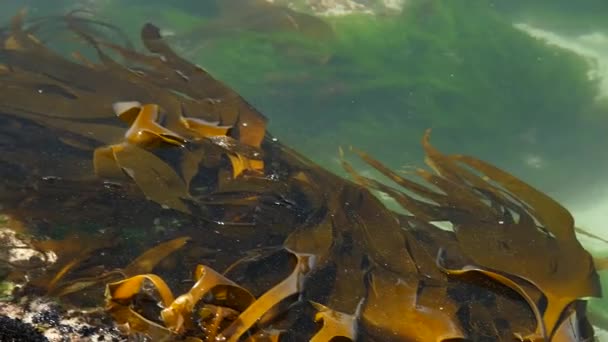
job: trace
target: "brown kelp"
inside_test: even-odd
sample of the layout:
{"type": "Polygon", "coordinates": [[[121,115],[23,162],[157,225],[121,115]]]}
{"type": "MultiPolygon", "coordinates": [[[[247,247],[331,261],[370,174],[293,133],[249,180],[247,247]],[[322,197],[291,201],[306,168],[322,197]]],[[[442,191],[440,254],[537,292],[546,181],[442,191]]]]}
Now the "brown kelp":
{"type": "Polygon", "coordinates": [[[354,181],[335,176],[277,141],[266,130],[266,119],[240,96],[203,70],[174,53],[151,23],[144,26],[140,34],[147,54],[108,40],[98,22],[85,20],[73,14],[32,25],[20,13],[1,34],[0,63],[0,169],[4,177],[2,203],[9,214],[40,225],[35,231],[50,233],[57,224],[77,224],[92,220],[103,226],[98,236],[78,231],[36,244],[40,250],[52,250],[59,254],[57,265],[36,276],[32,286],[80,305],[99,304],[101,284],[105,284],[105,308],[127,334],[141,334],[153,340],[228,341],[331,340],[335,338],[366,341],[586,341],[593,338],[593,330],[586,317],[585,297],[602,296],[592,256],[577,241],[572,215],[553,199],[498,168],[468,156],[442,154],[430,144],[430,132],[422,140],[430,169],[417,170],[418,179],[400,176],[364,152],[354,151],[361,159],[391,180],[391,185],[361,175],[343,158],[343,165],[354,181]],[[52,21],[84,45],[69,58],[51,48],[37,36],[52,21]],[[180,221],[179,227],[154,233],[145,219],[153,216],[180,221]],[[387,194],[403,208],[402,212],[391,211],[374,194],[375,190],[387,194]],[[132,224],[144,232],[136,238],[125,236],[132,224]]]}

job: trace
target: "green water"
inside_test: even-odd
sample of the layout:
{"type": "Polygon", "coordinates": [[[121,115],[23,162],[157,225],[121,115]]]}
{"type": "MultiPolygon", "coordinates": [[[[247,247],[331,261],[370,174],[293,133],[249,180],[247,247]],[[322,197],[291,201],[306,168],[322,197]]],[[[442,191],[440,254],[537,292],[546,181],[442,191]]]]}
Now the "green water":
{"type": "Polygon", "coordinates": [[[580,188],[595,185],[606,166],[603,150],[606,124],[606,107],[596,101],[599,91],[597,82],[588,80],[589,63],[573,52],[548,45],[513,27],[513,20],[521,18],[522,7],[499,10],[490,4],[457,0],[444,3],[424,1],[419,5],[413,4],[404,13],[380,16],[358,15],[325,18],[336,32],[334,39],[318,40],[295,34],[256,32],[244,28],[236,33],[220,29],[213,35],[205,34],[204,23],[214,18],[201,9],[202,16],[178,7],[168,9],[160,5],[108,5],[101,12],[116,23],[136,31],[144,21],[153,20],[177,35],[174,41],[179,51],[234,88],[270,118],[272,132],[289,145],[297,145],[301,152],[340,172],[335,161],[337,146],[353,145],[367,151],[396,168],[417,163],[420,159],[419,138],[425,129],[434,128],[434,142],[451,152],[473,154],[509,170],[561,199],[579,196],[585,198],[580,188]],[[200,39],[179,40],[179,34],[199,27],[200,39]]]}
{"type": "MultiPolygon", "coordinates": [[[[134,39],[143,22],[153,22],[171,34],[169,38],[176,50],[232,87],[270,119],[270,131],[283,142],[338,173],[343,173],[337,161],[339,146],[352,146],[370,153],[393,168],[406,170],[422,165],[421,135],[428,128],[433,128],[433,143],[446,152],[470,154],[505,169],[576,209],[608,201],[606,176],[608,169],[608,94],[602,94],[601,78],[590,79],[589,74],[600,63],[608,63],[608,52],[602,60],[590,60],[571,50],[546,43],[515,27],[514,23],[524,23],[550,31],[571,40],[585,34],[603,35],[608,46],[607,4],[603,1],[516,1],[502,2],[453,0],[447,1],[409,1],[402,13],[376,5],[371,7],[378,15],[361,13],[342,16],[327,16],[322,18],[333,30],[334,36],[320,37],[272,29],[272,25],[247,25],[221,13],[213,1],[131,1],[107,0],[83,2],[98,16],[126,30],[134,39]]],[[[73,1],[40,1],[27,1],[33,14],[56,13],[60,5],[67,9],[80,6],[73,1]]],[[[0,7],[4,19],[23,5],[25,1],[5,0],[0,7]]],[[[594,220],[586,229],[608,238],[608,231],[601,220],[594,220]]],[[[592,309],[608,316],[608,302],[597,301],[592,309]]],[[[600,255],[608,254],[608,246],[594,243],[593,250],[600,255]]],[[[295,0],[295,6],[304,12],[311,9],[295,0]]],[[[604,274],[604,289],[607,293],[608,275],[604,274]]]]}

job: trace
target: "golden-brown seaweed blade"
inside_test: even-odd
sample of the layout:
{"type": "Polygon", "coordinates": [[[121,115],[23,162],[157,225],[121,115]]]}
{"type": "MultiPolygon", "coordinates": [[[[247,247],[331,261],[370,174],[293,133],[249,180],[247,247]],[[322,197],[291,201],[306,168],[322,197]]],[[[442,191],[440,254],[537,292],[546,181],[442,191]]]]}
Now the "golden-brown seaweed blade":
{"type": "Polygon", "coordinates": [[[334,338],[338,337],[347,338],[354,342],[357,337],[357,317],[354,315],[349,315],[334,311],[327,307],[318,303],[312,303],[318,313],[315,316],[315,321],[323,324],[321,328],[313,337],[309,342],[321,342],[330,341],[334,338]]]}
{"type": "Polygon", "coordinates": [[[151,274],[145,274],[108,284],[106,288],[106,309],[118,324],[125,327],[128,333],[142,333],[156,341],[164,341],[172,337],[170,330],[154,322],[149,318],[145,317],[133,309],[132,302],[141,292],[150,292],[150,289],[155,290],[159,297],[159,301],[158,305],[167,306],[173,302],[173,295],[164,281],[158,276],[151,274]]]}
{"type": "Polygon", "coordinates": [[[294,254],[296,261],[295,267],[290,275],[278,284],[266,292],[239,315],[238,319],[225,329],[219,337],[229,342],[236,342],[264,315],[279,303],[295,294],[301,293],[305,276],[311,271],[311,267],[314,267],[314,255],[294,254]]]}
{"type": "Polygon", "coordinates": [[[118,165],[131,177],[147,197],[165,207],[188,213],[191,211],[185,201],[191,197],[182,178],[167,164],[157,156],[145,150],[134,145],[124,143],[113,147],[113,153],[118,165]]]}
{"type": "Polygon", "coordinates": [[[417,276],[405,278],[399,277],[389,272],[378,270],[372,272],[369,282],[367,298],[361,310],[361,323],[367,334],[371,335],[375,339],[385,341],[431,341],[439,342],[452,339],[461,339],[465,337],[461,328],[454,320],[457,308],[453,302],[448,298],[444,287],[443,291],[432,291],[433,307],[428,307],[420,304],[417,299],[419,292],[419,280],[417,276]]]}
{"type": "Polygon", "coordinates": [[[143,43],[149,51],[159,54],[175,69],[176,73],[180,74],[189,85],[190,95],[200,100],[209,99],[220,108],[224,107],[220,120],[223,125],[235,125],[237,130],[237,138],[242,142],[254,147],[259,147],[265,134],[267,119],[250,105],[234,91],[215,79],[201,68],[190,63],[177,55],[163,40],[158,27],[148,23],[142,28],[141,35],[143,43]]]}
{"type": "MultiPolygon", "coordinates": [[[[231,308],[239,311],[243,311],[255,301],[253,295],[233,282],[211,269],[205,266],[199,265],[195,273],[196,284],[186,293],[178,297],[168,306],[161,311],[161,316],[166,326],[172,331],[179,334],[183,333],[186,329],[190,330],[194,328],[195,324],[193,320],[194,307],[206,296],[210,298],[215,304],[224,307],[231,308]]],[[[208,336],[209,340],[217,336],[208,336]]]]}
{"type": "Polygon", "coordinates": [[[516,197],[530,205],[533,219],[526,219],[527,213],[522,207],[518,212],[520,219],[520,224],[503,224],[493,228],[493,234],[478,235],[483,232],[478,226],[462,225],[456,232],[466,254],[482,266],[501,271],[526,280],[538,287],[547,298],[547,306],[543,313],[543,322],[546,326],[548,336],[552,336],[563,312],[574,300],[585,297],[601,295],[599,280],[590,255],[580,244],[576,238],[572,216],[564,208],[548,197],[507,173],[471,157],[459,156],[455,158],[482,172],[489,178],[501,185],[516,197]],[[524,264],[512,262],[513,258],[527,260],[524,264]],[[543,224],[544,232],[536,226],[535,219],[543,224]]]}
{"type": "MultiPolygon", "coordinates": [[[[323,327],[303,324],[304,335],[330,339],[332,334],[354,339],[355,327],[377,340],[404,339],[435,341],[451,338],[481,338],[474,334],[489,331],[499,337],[515,335],[572,340],[570,325],[586,323],[582,309],[572,307],[581,297],[598,294],[594,264],[575,238],[571,215],[554,201],[502,171],[468,157],[443,155],[430,145],[428,133],[423,140],[428,165],[436,172],[420,171],[426,186],[401,176],[360,151],[359,156],[403,188],[399,190],[349,171],[360,185],[344,181],[277,143],[275,149],[263,151],[262,140],[266,139],[266,119],[235,92],[173,52],[154,25],[146,25],[141,32],[144,43],[153,56],[113,44],[85,27],[87,22],[68,18],[67,28],[98,52],[98,62],[83,60],[71,61],[47,48],[23,26],[23,15],[16,17],[10,34],[4,35],[0,52],[0,71],[6,86],[0,94],[0,111],[14,121],[24,122],[55,137],[54,142],[83,147],[78,154],[95,149],[94,164],[99,175],[110,178],[129,176],[147,197],[165,207],[188,213],[192,206],[210,206],[223,219],[209,223],[206,217],[190,217],[204,240],[216,249],[213,262],[224,266],[233,263],[221,239],[249,249],[269,243],[286,254],[284,276],[273,268],[271,258],[252,261],[244,267],[229,268],[231,276],[255,289],[244,288],[218,275],[212,282],[210,268],[198,268],[195,280],[197,285],[176,300],[160,277],[146,274],[170,253],[185,245],[183,237],[160,245],[141,255],[122,271],[115,269],[99,276],[63,281],[66,275],[79,274],[84,255],[61,261],[55,278],[49,282],[62,294],[82,290],[95,282],[112,280],[122,272],[134,277],[108,285],[108,309],[120,324],[157,340],[217,338],[238,341],[248,335],[274,340],[297,324],[322,319],[323,327]],[[513,318],[493,305],[483,305],[477,313],[467,315],[467,291],[482,286],[480,278],[495,285],[481,289],[491,303],[511,303],[510,310],[525,308],[517,324],[501,324],[513,318]],[[388,210],[366,187],[387,192],[415,217],[406,217],[388,210]],[[112,104],[127,99],[147,104],[116,118],[112,113],[112,104]],[[299,309],[308,295],[315,296],[321,314],[299,309]],[[455,229],[440,236],[434,220],[450,221],[455,229]],[[272,160],[278,179],[265,176],[264,160],[272,160]],[[470,329],[471,317],[482,319],[489,329],[470,329]],[[536,334],[529,333],[534,324],[526,305],[536,312],[538,323],[536,334]],[[197,175],[205,176],[218,172],[199,190],[197,175]],[[124,57],[125,65],[110,57],[108,49],[124,57]],[[190,193],[191,187],[200,192],[213,191],[199,198],[190,193]],[[163,323],[158,319],[161,305],[166,310],[163,323]],[[442,253],[448,256],[433,264],[433,258],[442,253]],[[225,167],[224,155],[232,163],[232,170],[225,167]],[[238,228],[229,231],[227,219],[238,228]],[[156,150],[157,144],[171,149],[156,150]],[[257,300],[249,292],[262,294],[257,300]]],[[[11,154],[1,161],[19,164],[22,170],[37,164],[31,158],[14,161],[11,154]]],[[[25,142],[30,131],[16,131],[25,142]]],[[[171,217],[181,213],[161,212],[171,217]]]]}
{"type": "MultiPolygon", "coordinates": [[[[512,176],[488,164],[470,157],[460,156],[445,156],[429,144],[430,130],[423,137],[423,143],[427,156],[427,162],[438,174],[422,170],[418,173],[429,183],[439,188],[445,195],[435,194],[417,184],[405,180],[363,153],[359,153],[363,159],[406,189],[436,204],[424,204],[402,196],[397,192],[379,184],[375,181],[359,177],[359,182],[391,194],[408,211],[422,215],[417,218],[431,218],[426,214],[433,212],[426,207],[437,206],[439,212],[454,213],[442,219],[452,222],[462,253],[473,263],[461,265],[463,273],[476,270],[487,275],[496,281],[511,287],[523,296],[535,311],[539,321],[534,338],[550,338],[561,321],[562,314],[571,303],[580,298],[600,295],[599,282],[589,253],[584,250],[576,238],[571,214],[552,199],[512,176]],[[540,309],[533,293],[529,293],[530,288],[517,285],[522,280],[534,285],[548,299],[545,309],[540,309]],[[459,162],[463,163],[475,170],[484,173],[485,179],[464,168],[459,162]],[[527,260],[523,263],[512,262],[515,260],[527,260]],[[543,227],[537,227],[536,222],[540,222],[543,227]]],[[[452,269],[447,272],[456,275],[459,271],[452,269]]]]}

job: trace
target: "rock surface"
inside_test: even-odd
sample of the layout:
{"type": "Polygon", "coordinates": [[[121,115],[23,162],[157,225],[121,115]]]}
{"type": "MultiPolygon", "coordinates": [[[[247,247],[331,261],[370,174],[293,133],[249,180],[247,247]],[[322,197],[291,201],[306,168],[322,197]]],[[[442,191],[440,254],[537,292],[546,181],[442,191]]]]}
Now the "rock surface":
{"type": "Polygon", "coordinates": [[[22,298],[17,302],[0,302],[0,332],[0,337],[5,337],[0,341],[10,341],[8,333],[3,331],[8,327],[13,327],[14,341],[49,341],[53,342],[76,341],[91,341],[95,342],[108,341],[116,342],[127,340],[114,325],[110,318],[102,310],[96,310],[89,312],[67,309],[49,299],[42,297],[31,300],[27,298],[22,298]]]}

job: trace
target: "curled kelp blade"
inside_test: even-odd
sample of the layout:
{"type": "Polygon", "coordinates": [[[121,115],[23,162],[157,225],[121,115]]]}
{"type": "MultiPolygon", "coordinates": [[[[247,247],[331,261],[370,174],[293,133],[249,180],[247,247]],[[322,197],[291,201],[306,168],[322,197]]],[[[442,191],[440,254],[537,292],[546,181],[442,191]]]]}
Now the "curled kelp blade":
{"type": "Polygon", "coordinates": [[[58,269],[50,279],[43,278],[34,280],[35,285],[39,283],[46,289],[47,293],[54,293],[61,284],[64,278],[96,252],[102,249],[110,247],[116,244],[116,239],[112,236],[91,236],[79,234],[75,234],[61,240],[46,240],[33,242],[34,247],[43,252],[52,252],[56,254],[58,259],[55,265],[58,269]]]}
{"type": "MultiPolygon", "coordinates": [[[[142,102],[153,100],[159,102],[160,106],[171,112],[177,113],[181,110],[187,111],[184,115],[193,119],[190,126],[197,126],[199,119],[208,122],[218,121],[223,126],[234,127],[234,135],[243,143],[259,147],[265,134],[265,118],[230,89],[211,77],[200,68],[178,57],[162,40],[154,26],[145,26],[141,37],[152,51],[165,57],[146,55],[133,51],[128,48],[111,44],[104,44],[104,38],[83,28],[74,14],[67,20],[69,29],[82,38],[84,42],[98,52],[101,63],[73,63],[52,51],[36,40],[22,28],[24,19],[22,15],[15,17],[8,36],[5,40],[5,48],[0,53],[0,63],[6,66],[7,70],[16,67],[35,75],[60,82],[62,87],[67,87],[75,100],[72,106],[64,106],[64,110],[54,112],[61,117],[111,117],[111,112],[107,110],[116,101],[127,96],[142,102]],[[142,64],[148,68],[136,70],[120,64],[102,51],[104,47],[119,51],[127,61],[142,64]],[[77,104],[86,102],[90,110],[80,113],[74,110],[77,104]],[[103,112],[100,105],[91,106],[92,103],[100,104],[100,99],[106,99],[103,112]],[[166,92],[167,88],[172,88],[175,92],[166,92]],[[84,101],[86,96],[91,97],[91,101],[84,101]]],[[[24,102],[24,107],[32,107],[41,101],[33,101],[30,103],[24,102]]],[[[218,128],[213,134],[224,128],[218,128]]],[[[42,108],[37,113],[43,113],[42,108]]]]}
{"type": "Polygon", "coordinates": [[[366,189],[353,186],[346,186],[342,189],[341,198],[342,202],[346,204],[343,209],[349,225],[362,233],[358,237],[364,245],[370,258],[385,268],[400,274],[408,274],[416,271],[416,264],[406,248],[406,242],[397,217],[366,189]]]}
{"type": "MultiPolygon", "coordinates": [[[[426,221],[441,221],[445,219],[445,215],[442,215],[437,206],[428,203],[415,198],[411,195],[387,185],[381,182],[371,178],[363,176],[353,168],[351,164],[346,161],[342,151],[341,156],[341,161],[343,169],[360,185],[379,191],[389,196],[393,199],[402,207],[410,212],[413,216],[426,221]]],[[[418,192],[422,192],[426,194],[433,194],[431,189],[427,189],[422,186],[408,180],[391,171],[388,167],[373,159],[365,153],[361,151],[357,151],[360,157],[365,161],[382,172],[383,174],[387,175],[398,184],[410,184],[414,186],[418,192]]],[[[439,194],[435,199],[441,202],[445,200],[439,194]]]]}
{"type": "Polygon", "coordinates": [[[564,310],[570,303],[579,298],[600,295],[599,281],[589,253],[585,251],[576,239],[572,220],[570,214],[552,200],[546,200],[546,194],[539,195],[536,190],[530,190],[523,183],[502,172],[493,173],[496,169],[488,167],[485,163],[466,158],[468,165],[485,165],[480,167],[489,178],[497,180],[517,197],[526,200],[536,214],[533,219],[521,220],[527,215],[522,207],[519,211],[520,223],[506,224],[493,228],[493,233],[480,236],[482,232],[480,225],[461,224],[455,231],[466,254],[482,266],[501,271],[526,280],[538,287],[547,298],[547,306],[543,314],[543,321],[546,326],[548,337],[552,334],[564,310]],[[514,257],[528,260],[522,265],[517,265],[512,262],[514,257]],[[534,220],[542,222],[548,234],[538,229],[534,220]],[[548,218],[555,210],[555,217],[562,217],[564,221],[557,221],[553,218],[548,218]],[[498,247],[508,244],[508,249],[498,247]],[[487,253],[488,248],[494,253],[487,253]],[[555,228],[549,225],[558,225],[555,228]]]}
{"type": "Polygon", "coordinates": [[[168,329],[150,319],[143,316],[135,311],[132,304],[136,296],[156,291],[160,297],[158,305],[165,307],[169,306],[173,300],[173,295],[165,282],[158,276],[151,274],[139,275],[123,280],[117,282],[111,283],[106,286],[106,309],[109,313],[119,325],[125,326],[128,332],[139,332],[144,334],[156,341],[166,341],[171,339],[174,335],[168,329]]]}
{"type": "Polygon", "coordinates": [[[431,305],[422,305],[418,297],[419,293],[425,293],[419,291],[419,279],[415,276],[407,278],[400,278],[389,272],[380,270],[372,271],[369,277],[368,293],[361,310],[361,324],[367,334],[384,341],[441,341],[465,338],[462,328],[453,320],[459,307],[447,296],[446,288],[439,288],[429,294],[432,298],[431,305]]]}
{"type": "Polygon", "coordinates": [[[315,322],[319,322],[322,323],[322,327],[310,340],[310,342],[321,342],[330,341],[334,338],[347,338],[352,341],[356,341],[357,335],[357,317],[354,315],[350,315],[334,311],[327,307],[321,304],[313,302],[312,304],[317,311],[315,315],[315,322]]]}
{"type": "Polygon", "coordinates": [[[163,40],[158,27],[148,23],[142,28],[141,35],[143,43],[149,51],[163,56],[167,62],[174,67],[176,72],[189,82],[188,94],[196,98],[209,98],[214,99],[219,108],[224,107],[227,111],[223,111],[222,123],[228,125],[234,125],[234,133],[239,141],[254,147],[260,147],[266,132],[266,118],[232,90],[214,79],[201,68],[190,63],[177,55],[163,40]]]}
{"type": "MultiPolygon", "coordinates": [[[[485,211],[486,218],[494,215],[493,224],[482,223],[475,215],[474,222],[456,222],[455,230],[464,252],[480,266],[502,272],[511,277],[521,278],[535,285],[547,298],[547,306],[542,314],[542,323],[545,330],[543,337],[550,338],[559,321],[563,311],[570,303],[579,298],[599,295],[599,283],[589,254],[584,250],[575,237],[572,216],[559,204],[544,194],[496,167],[470,157],[456,156],[448,158],[430,146],[428,133],[423,140],[429,164],[433,165],[441,175],[452,183],[457,184],[456,188],[471,188],[470,192],[482,190],[494,196],[486,198],[506,211],[515,211],[519,217],[519,222],[506,222],[492,210],[485,211]],[[510,196],[500,195],[503,190],[461,168],[454,161],[462,162],[485,175],[508,191],[510,196]],[[525,264],[513,263],[513,258],[526,260],[525,264]],[[536,227],[536,220],[542,224],[544,231],[536,227]]],[[[474,213],[478,213],[479,203],[462,200],[459,205],[474,213]]],[[[431,181],[438,178],[426,177],[431,181]]],[[[447,185],[441,188],[446,192],[447,185]]]]}
{"type": "Polygon", "coordinates": [[[577,301],[572,303],[564,312],[564,318],[556,330],[552,339],[552,341],[559,342],[569,342],[592,341],[596,338],[593,329],[586,316],[586,303],[582,301],[577,301]]]}
{"type": "MultiPolygon", "coordinates": [[[[294,269],[288,277],[269,290],[256,300],[248,291],[211,269],[202,265],[198,266],[194,276],[197,281],[190,291],[174,300],[171,291],[160,277],[150,274],[139,275],[107,285],[106,292],[106,308],[119,324],[127,326],[129,331],[142,333],[154,338],[166,338],[179,336],[197,327],[193,319],[196,315],[195,309],[203,299],[217,309],[235,310],[237,315],[228,326],[215,336],[206,336],[206,338],[214,338],[218,340],[237,341],[265,315],[271,312],[278,314],[274,307],[285,299],[302,291],[304,276],[309,272],[313,262],[310,255],[293,254],[296,261],[294,269]],[[135,298],[141,295],[147,295],[157,299],[162,310],[160,313],[164,326],[140,314],[138,306],[134,302],[135,298]]],[[[203,304],[202,314],[212,308],[203,304]]],[[[210,328],[216,329],[219,323],[214,323],[210,328]]],[[[264,316],[264,321],[271,319],[264,316]]]]}
{"type": "Polygon", "coordinates": [[[515,288],[537,312],[539,323],[536,334],[542,338],[549,338],[560,321],[561,314],[571,302],[580,298],[599,294],[599,283],[588,253],[583,249],[575,238],[571,215],[556,202],[512,176],[490,165],[469,157],[443,155],[429,144],[430,131],[423,138],[427,164],[437,173],[419,170],[417,174],[438,191],[403,178],[362,152],[358,152],[362,159],[409,192],[426,201],[421,201],[371,179],[360,176],[346,163],[346,168],[359,183],[387,193],[417,218],[425,220],[438,219],[452,223],[462,251],[474,264],[489,272],[499,272],[505,276],[492,278],[512,288],[519,278],[532,284],[541,291],[548,301],[546,308],[539,313],[536,303],[529,299],[534,295],[523,288],[515,288]],[[485,178],[463,167],[462,163],[484,174],[485,178]],[[525,264],[513,263],[513,258],[527,260],[525,264]],[[555,212],[555,217],[544,218],[555,212]],[[536,222],[540,222],[543,226],[539,229],[536,222]]]}
{"type": "Polygon", "coordinates": [[[131,144],[124,143],[122,144],[110,146],[109,150],[102,150],[96,153],[95,165],[95,169],[106,174],[100,176],[105,176],[116,177],[118,174],[116,166],[133,179],[145,195],[150,199],[165,207],[188,213],[190,213],[190,209],[184,200],[190,199],[190,196],[184,181],[174,170],[174,169],[152,153],[146,150],[131,144]]]}
{"type": "Polygon", "coordinates": [[[173,239],[159,244],[149,249],[135,259],[126,267],[122,271],[125,276],[129,277],[141,274],[145,274],[151,272],[153,268],[170,255],[185,246],[187,242],[191,240],[191,238],[186,236],[173,239]]]}
{"type": "Polygon", "coordinates": [[[0,48],[0,60],[9,86],[0,95],[0,110],[8,115],[29,120],[57,131],[60,142],[86,150],[94,150],[93,164],[100,178],[115,180],[125,180],[125,174],[132,178],[138,165],[131,165],[133,155],[137,155],[155,164],[154,171],[139,170],[134,180],[146,196],[164,206],[189,213],[190,209],[181,199],[190,200],[189,187],[199,165],[208,159],[217,160],[217,152],[208,153],[202,148],[192,151],[181,150],[183,163],[177,167],[162,166],[152,153],[126,151],[120,147],[125,140],[133,145],[150,149],[171,145],[182,148],[194,142],[198,147],[211,145],[223,150],[232,166],[233,178],[250,171],[261,175],[264,170],[263,155],[259,147],[265,135],[266,119],[233,91],[216,80],[200,68],[180,58],[164,42],[153,26],[146,26],[142,32],[142,39],[154,55],[145,55],[116,44],[104,43],[105,37],[86,27],[87,20],[79,20],[74,13],[63,19],[65,26],[87,46],[97,52],[98,60],[89,62],[76,51],[77,61],[73,62],[53,51],[38,40],[33,35],[55,19],[42,20],[36,23],[37,29],[26,31],[24,13],[15,17],[5,37],[4,48],[0,48]],[[160,182],[176,186],[163,187],[166,191],[155,191],[154,173],[159,173],[160,182]],[[113,59],[104,49],[118,52],[126,60],[124,65],[113,59]],[[131,102],[131,107],[138,105],[139,110],[117,106],[126,99],[131,102]],[[114,112],[118,112],[119,120],[115,120],[114,112]],[[130,126],[125,132],[124,123],[130,126]],[[140,65],[133,68],[130,63],[140,65]]]}
{"type": "Polygon", "coordinates": [[[532,291],[520,281],[515,280],[511,277],[492,270],[485,269],[475,266],[468,265],[460,269],[450,269],[444,265],[442,259],[443,254],[441,250],[437,259],[437,266],[448,274],[456,276],[464,275],[470,273],[480,273],[514,290],[525,299],[532,310],[537,321],[536,329],[533,334],[529,334],[525,335],[518,331],[514,331],[514,336],[526,341],[540,341],[548,338],[547,328],[538,304],[539,301],[531,296],[532,291]]]}
{"type": "MultiPolygon", "coordinates": [[[[130,127],[125,134],[125,139],[132,144],[142,146],[148,146],[156,142],[161,141],[173,145],[182,146],[186,143],[187,139],[159,124],[159,109],[158,105],[152,104],[147,104],[138,108],[139,111],[131,123],[130,127]]],[[[129,111],[123,112],[119,115],[124,117],[132,111],[128,110],[129,111]]]]}
{"type": "Polygon", "coordinates": [[[232,309],[240,312],[244,310],[255,301],[254,296],[245,289],[240,287],[236,284],[210,268],[205,266],[199,265],[195,272],[195,277],[196,283],[188,292],[176,298],[169,306],[162,310],[161,316],[166,326],[174,333],[181,334],[187,329],[193,329],[195,324],[193,320],[195,306],[205,297],[209,302],[219,306],[232,309]]]}
{"type": "Polygon", "coordinates": [[[299,293],[303,290],[303,282],[306,275],[311,271],[311,267],[314,263],[313,255],[297,254],[293,254],[296,259],[296,264],[292,272],[288,277],[266,292],[239,315],[238,319],[226,328],[219,337],[220,338],[230,342],[237,342],[259,319],[274,307],[287,298],[299,293]]]}
{"type": "Polygon", "coordinates": [[[67,273],[82,261],[80,256],[72,261],[61,270],[49,284],[49,293],[58,297],[82,291],[90,287],[104,283],[113,282],[119,279],[148,273],[159,263],[171,254],[183,247],[190,238],[188,237],[181,237],[160,244],[149,249],[139,256],[123,269],[116,269],[109,271],[105,271],[94,277],[87,277],[75,279],[62,283],[58,285],[59,280],[64,277],[67,273]]]}

